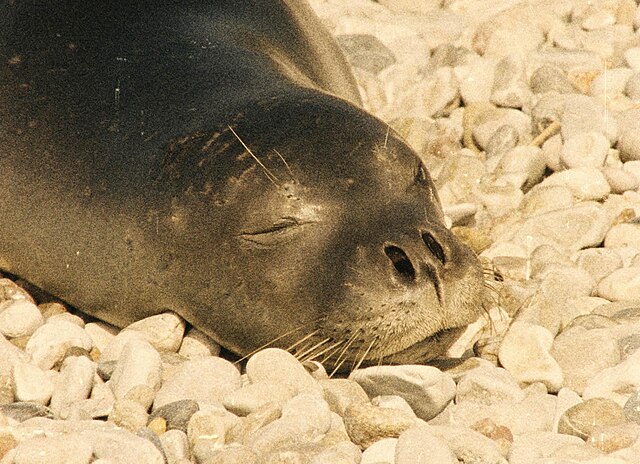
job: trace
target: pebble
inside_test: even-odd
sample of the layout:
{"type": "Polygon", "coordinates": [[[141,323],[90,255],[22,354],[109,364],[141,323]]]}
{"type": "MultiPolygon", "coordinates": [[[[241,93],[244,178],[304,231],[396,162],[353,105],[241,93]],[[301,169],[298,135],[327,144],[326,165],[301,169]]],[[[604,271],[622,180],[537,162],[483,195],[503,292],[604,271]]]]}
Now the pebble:
{"type": "Polygon", "coordinates": [[[617,402],[620,406],[624,406],[628,399],[635,390],[640,389],[640,350],[637,350],[622,362],[614,366],[604,369],[590,379],[587,383],[583,393],[585,399],[600,397],[608,398],[617,402]]]}
{"type": "Polygon", "coordinates": [[[398,439],[396,438],[386,438],[377,441],[364,450],[360,464],[394,464],[395,462],[396,450],[398,439]]]}
{"type": "Polygon", "coordinates": [[[13,460],[14,464],[87,464],[91,462],[94,451],[93,446],[80,438],[76,436],[64,436],[60,437],[38,437],[20,442],[16,448],[13,460]]]}
{"type": "Polygon", "coordinates": [[[324,396],[329,405],[331,410],[343,416],[347,408],[353,404],[364,403],[368,402],[369,398],[364,390],[356,381],[349,379],[328,379],[320,382],[324,392],[324,396]]]}
{"type": "Polygon", "coordinates": [[[586,440],[590,434],[602,427],[606,426],[619,425],[627,423],[622,407],[612,400],[605,398],[595,397],[575,405],[570,408],[562,415],[558,424],[558,432],[562,434],[573,435],[582,439],[586,440]]]}
{"type": "Polygon", "coordinates": [[[640,267],[626,267],[628,268],[617,269],[599,281],[596,290],[597,295],[612,301],[640,299],[640,267]]]}
{"type": "Polygon", "coordinates": [[[617,147],[620,152],[620,157],[622,161],[636,160],[640,160],[640,141],[639,137],[640,129],[640,110],[636,109],[633,109],[620,113],[617,117],[620,129],[620,135],[617,143],[617,147]]]}
{"type": "Polygon", "coordinates": [[[226,394],[241,388],[241,376],[237,368],[230,362],[222,358],[210,356],[185,361],[170,378],[165,381],[155,397],[154,410],[169,403],[185,399],[189,399],[205,404],[220,405],[226,394]],[[192,381],[197,378],[197,382],[192,381]]]}
{"type": "Polygon", "coordinates": [[[199,409],[199,405],[196,401],[187,399],[168,403],[160,407],[155,408],[149,417],[150,421],[158,417],[164,418],[166,422],[166,430],[179,430],[185,433],[187,432],[187,426],[192,415],[196,413],[199,409]]]}
{"type": "Polygon", "coordinates": [[[345,427],[351,441],[365,449],[381,439],[388,438],[397,438],[400,434],[414,425],[417,421],[414,415],[391,409],[377,407],[371,404],[365,403],[356,403],[347,408],[343,416],[345,427]]]}
{"type": "Polygon", "coordinates": [[[136,432],[144,428],[147,424],[149,416],[146,409],[143,405],[136,401],[125,398],[116,400],[110,413],[108,419],[116,425],[132,432],[136,432]]]}
{"type": "Polygon", "coordinates": [[[186,433],[180,430],[174,429],[173,430],[169,430],[159,436],[160,441],[168,462],[170,464],[177,463],[180,459],[189,460],[190,456],[188,441],[186,433]]]}
{"type": "Polygon", "coordinates": [[[602,200],[612,191],[606,178],[599,169],[592,167],[577,167],[555,173],[545,179],[539,186],[549,186],[558,185],[568,187],[577,199],[585,201],[592,200],[602,200]]]}
{"type": "Polygon", "coordinates": [[[18,299],[16,300],[7,300],[0,302],[0,333],[6,337],[13,338],[33,335],[34,331],[44,323],[44,319],[38,307],[33,303],[24,299],[18,299]]]}
{"type": "Polygon", "coordinates": [[[131,389],[140,385],[145,385],[156,392],[161,386],[161,371],[162,367],[160,357],[157,351],[146,341],[139,339],[133,339],[126,344],[118,361],[109,382],[116,399],[124,398],[128,394],[131,389]]]}
{"type": "Polygon", "coordinates": [[[349,63],[353,66],[367,71],[376,74],[395,63],[396,59],[392,53],[381,41],[371,34],[344,34],[336,37],[340,46],[347,56],[349,63]]]}
{"type": "Polygon", "coordinates": [[[605,237],[604,246],[607,248],[632,247],[640,249],[640,224],[636,223],[621,223],[613,226],[607,233],[605,237]]]}
{"type": "MultiPolygon", "coordinates": [[[[594,98],[585,95],[571,94],[566,96],[563,100],[562,114],[560,118],[562,139],[566,141],[578,134],[593,132],[599,132],[605,135],[611,144],[615,143],[618,138],[618,133],[619,129],[615,118],[609,117],[603,104],[594,98]]],[[[627,131],[626,127],[625,129],[620,129],[621,136],[627,131]]],[[[620,149],[620,142],[618,146],[620,149]]]]}
{"type": "Polygon", "coordinates": [[[424,420],[429,420],[441,412],[453,398],[455,393],[455,383],[450,376],[431,366],[410,365],[405,366],[379,366],[356,370],[350,374],[349,379],[356,381],[370,397],[394,394],[404,398],[418,417],[424,420]]]}
{"type": "Polygon", "coordinates": [[[559,434],[545,431],[539,432],[532,432],[515,437],[513,444],[509,452],[509,464],[529,464],[539,462],[548,462],[553,463],[554,461],[550,460],[555,453],[564,448],[572,446],[584,446],[584,441],[575,436],[564,434],[559,434]]]}
{"type": "Polygon", "coordinates": [[[222,402],[223,406],[231,412],[239,416],[245,416],[260,409],[262,406],[268,403],[274,403],[282,407],[287,401],[295,396],[296,392],[292,387],[279,383],[265,382],[257,382],[248,384],[237,390],[229,392],[223,397],[222,402]]]}
{"type": "Polygon", "coordinates": [[[587,443],[597,449],[605,453],[609,454],[624,448],[629,448],[637,442],[640,435],[640,426],[636,424],[624,424],[618,425],[602,427],[591,433],[587,439],[587,443]]]}
{"type": "Polygon", "coordinates": [[[321,395],[321,388],[316,381],[305,369],[302,365],[292,354],[280,349],[268,348],[257,353],[250,358],[246,366],[246,370],[247,376],[250,382],[255,383],[261,381],[283,383],[292,388],[296,393],[309,392],[316,392],[321,395]]]}
{"type": "Polygon", "coordinates": [[[192,327],[188,330],[181,343],[178,353],[188,359],[193,359],[202,356],[219,356],[221,348],[219,344],[218,344],[202,332],[192,327]]]}
{"type": "Polygon", "coordinates": [[[50,369],[64,358],[66,351],[72,347],[78,347],[88,351],[92,349],[92,340],[83,329],[72,323],[65,321],[61,321],[53,323],[47,323],[39,327],[32,335],[26,345],[25,352],[31,355],[32,363],[44,370],[50,369]]]}
{"type": "Polygon", "coordinates": [[[51,398],[50,407],[54,413],[59,413],[62,409],[82,400],[89,398],[93,385],[93,381],[96,374],[96,363],[83,356],[72,356],[65,359],[60,369],[60,373],[55,380],[53,392],[51,398]]]}
{"type": "Polygon", "coordinates": [[[543,382],[549,392],[556,392],[563,386],[563,376],[561,368],[549,353],[553,342],[553,334],[543,327],[528,323],[515,321],[510,327],[500,347],[499,354],[500,363],[512,374],[517,381],[526,383],[543,382]]]}
{"type": "Polygon", "coordinates": [[[573,93],[574,89],[569,82],[565,73],[563,70],[556,66],[549,64],[545,64],[534,71],[531,75],[529,83],[532,91],[537,94],[543,94],[547,92],[569,93],[573,93]]]}
{"type": "Polygon", "coordinates": [[[603,166],[609,150],[609,141],[604,135],[598,132],[585,132],[573,136],[564,143],[561,152],[560,158],[563,164],[569,169],[582,167],[593,168],[598,168],[603,166]]]}
{"type": "Polygon", "coordinates": [[[20,361],[18,361],[14,364],[12,377],[13,383],[13,391],[16,401],[41,403],[43,405],[47,405],[53,392],[54,386],[52,376],[35,365],[20,361]]]}
{"type": "Polygon", "coordinates": [[[395,409],[416,417],[414,412],[410,405],[402,397],[395,395],[383,395],[375,397],[371,400],[371,404],[382,408],[391,409],[395,409]]]}
{"type": "Polygon", "coordinates": [[[458,461],[453,453],[444,441],[431,432],[431,427],[427,425],[420,425],[409,429],[402,433],[398,438],[396,447],[395,464],[428,464],[436,462],[440,464],[457,464],[458,461]]]}
{"type": "Polygon", "coordinates": [[[531,97],[531,92],[526,79],[524,57],[519,54],[514,54],[503,57],[497,64],[495,70],[493,86],[490,101],[498,106],[512,108],[521,108],[526,105],[531,97]]]}
{"type": "Polygon", "coordinates": [[[156,350],[160,351],[177,352],[181,344],[185,328],[185,321],[179,316],[172,312],[167,312],[157,315],[151,316],[135,322],[126,327],[123,331],[135,331],[141,333],[144,337],[156,350]]]}

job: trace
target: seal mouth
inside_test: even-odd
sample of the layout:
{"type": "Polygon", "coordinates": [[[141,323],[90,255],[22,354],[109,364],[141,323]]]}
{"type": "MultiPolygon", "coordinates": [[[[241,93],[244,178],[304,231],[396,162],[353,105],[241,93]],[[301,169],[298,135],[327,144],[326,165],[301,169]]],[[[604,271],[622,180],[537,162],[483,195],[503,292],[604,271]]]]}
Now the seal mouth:
{"type": "Polygon", "coordinates": [[[395,353],[386,356],[385,359],[392,364],[409,364],[419,362],[426,362],[436,358],[445,353],[448,348],[465,332],[467,325],[462,326],[443,329],[395,353]]]}

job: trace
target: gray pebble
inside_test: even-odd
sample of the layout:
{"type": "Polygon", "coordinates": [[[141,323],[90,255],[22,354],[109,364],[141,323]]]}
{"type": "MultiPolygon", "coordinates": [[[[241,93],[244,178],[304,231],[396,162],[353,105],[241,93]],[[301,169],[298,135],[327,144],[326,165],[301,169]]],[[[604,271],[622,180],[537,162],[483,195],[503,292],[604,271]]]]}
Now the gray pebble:
{"type": "Polygon", "coordinates": [[[367,71],[376,74],[395,63],[396,59],[392,52],[378,39],[374,36],[369,34],[343,34],[336,37],[337,41],[347,57],[349,63],[353,66],[367,71]]]}
{"type": "Polygon", "coordinates": [[[186,433],[188,424],[191,417],[194,414],[199,410],[199,406],[197,402],[193,400],[188,399],[169,403],[155,409],[154,410],[149,417],[149,421],[150,421],[157,417],[163,417],[166,421],[167,430],[179,430],[182,432],[186,433]]]}
{"type": "Polygon", "coordinates": [[[559,68],[553,65],[546,64],[537,69],[531,76],[530,81],[531,90],[535,93],[539,94],[553,91],[560,93],[573,93],[574,89],[569,82],[565,73],[559,68]]]}
{"type": "Polygon", "coordinates": [[[436,416],[452,400],[455,393],[455,383],[450,376],[431,366],[416,366],[380,366],[357,370],[352,372],[349,378],[360,384],[370,397],[382,395],[397,395],[403,397],[413,409],[416,415],[421,419],[428,420],[436,416]]]}
{"type": "Polygon", "coordinates": [[[23,422],[34,417],[53,418],[54,416],[53,411],[49,408],[41,404],[33,402],[15,402],[13,403],[0,405],[0,413],[18,422],[23,422]]]}

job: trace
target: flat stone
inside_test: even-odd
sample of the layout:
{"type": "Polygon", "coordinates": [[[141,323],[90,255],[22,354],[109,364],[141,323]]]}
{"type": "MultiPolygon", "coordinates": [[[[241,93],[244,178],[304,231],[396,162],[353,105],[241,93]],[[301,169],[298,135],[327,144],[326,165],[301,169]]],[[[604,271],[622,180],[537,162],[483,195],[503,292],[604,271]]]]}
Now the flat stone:
{"type": "Polygon", "coordinates": [[[365,403],[369,401],[367,394],[361,386],[356,382],[350,379],[328,379],[320,382],[324,392],[324,396],[332,411],[342,415],[350,405],[358,403],[365,403]]]}
{"type": "Polygon", "coordinates": [[[16,300],[5,300],[0,303],[0,333],[6,337],[13,338],[32,335],[38,327],[40,327],[44,322],[41,312],[35,304],[25,299],[18,299],[16,300]]]}
{"type": "Polygon", "coordinates": [[[458,461],[452,451],[442,439],[433,434],[431,426],[426,425],[419,425],[408,429],[399,436],[396,447],[395,464],[429,464],[435,462],[445,464],[456,464],[458,461]]]}
{"type": "Polygon", "coordinates": [[[229,392],[223,397],[222,403],[227,410],[239,416],[245,416],[260,409],[263,405],[272,402],[281,406],[296,395],[296,392],[291,386],[264,381],[262,382],[250,383],[237,390],[229,392]]]}
{"type": "Polygon", "coordinates": [[[196,413],[199,409],[199,406],[197,402],[192,400],[181,400],[166,404],[155,409],[149,417],[149,421],[150,421],[157,417],[163,417],[166,421],[166,426],[167,430],[180,430],[186,434],[187,426],[192,415],[196,413]]]}
{"type": "Polygon", "coordinates": [[[365,403],[355,403],[348,407],[343,416],[345,426],[351,441],[365,449],[381,439],[399,437],[401,433],[413,426],[417,420],[414,416],[396,410],[381,408],[365,403]]]}
{"type": "Polygon", "coordinates": [[[15,399],[18,401],[39,403],[43,405],[47,405],[51,397],[54,388],[52,376],[35,365],[20,361],[18,361],[14,364],[13,373],[13,382],[15,399]]]}
{"type": "Polygon", "coordinates": [[[136,331],[142,334],[147,341],[158,351],[162,351],[177,352],[182,340],[185,328],[185,321],[178,315],[172,312],[165,312],[136,321],[125,328],[124,331],[136,331]]]}
{"type": "Polygon", "coordinates": [[[47,323],[39,327],[33,334],[27,343],[25,350],[32,358],[32,362],[44,370],[48,370],[63,359],[68,349],[72,347],[79,347],[84,349],[90,351],[92,347],[92,340],[82,328],[72,323],[65,321],[60,321],[53,323],[47,323]]]}
{"type": "Polygon", "coordinates": [[[200,357],[183,363],[173,375],[165,382],[157,393],[154,403],[154,410],[166,404],[185,399],[190,399],[202,403],[206,403],[219,406],[227,393],[237,390],[241,387],[241,377],[237,367],[228,361],[217,357],[200,357]],[[194,379],[199,379],[195,383],[194,379]]]}
{"type": "Polygon", "coordinates": [[[558,432],[564,434],[573,435],[586,440],[592,432],[601,427],[615,425],[620,425],[626,423],[622,407],[610,399],[602,398],[591,398],[568,409],[561,418],[558,425],[558,432]]]}
{"type": "Polygon", "coordinates": [[[603,167],[602,171],[610,186],[613,193],[620,194],[632,190],[637,190],[640,185],[640,180],[634,174],[619,168],[609,167],[603,167]]]}
{"type": "Polygon", "coordinates": [[[405,399],[413,409],[416,415],[421,419],[428,420],[434,417],[443,410],[448,403],[452,400],[455,393],[455,383],[450,376],[431,366],[379,366],[356,370],[350,374],[349,379],[356,381],[365,391],[371,397],[382,395],[398,395],[405,399]]]}
{"type": "Polygon", "coordinates": [[[274,348],[268,348],[257,353],[252,356],[247,363],[246,368],[246,372],[249,379],[253,384],[262,381],[277,383],[283,383],[294,389],[296,393],[309,392],[316,392],[321,395],[321,388],[313,377],[309,374],[295,357],[286,351],[274,348]]]}
{"type": "Polygon", "coordinates": [[[37,437],[20,442],[16,449],[13,462],[16,464],[90,464],[93,453],[93,446],[76,436],[63,436],[59,437],[37,437]]]}
{"type": "Polygon", "coordinates": [[[606,178],[599,169],[592,167],[577,167],[554,173],[539,184],[541,187],[557,185],[564,186],[571,190],[575,197],[581,200],[602,200],[612,191],[606,178]]]}

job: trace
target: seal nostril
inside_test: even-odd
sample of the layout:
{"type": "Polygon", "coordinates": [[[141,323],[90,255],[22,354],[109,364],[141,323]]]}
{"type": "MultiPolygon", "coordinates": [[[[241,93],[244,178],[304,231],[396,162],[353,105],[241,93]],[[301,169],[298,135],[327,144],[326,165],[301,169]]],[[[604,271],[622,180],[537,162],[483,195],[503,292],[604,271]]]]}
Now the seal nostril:
{"type": "Polygon", "coordinates": [[[446,258],[445,253],[443,248],[440,244],[432,234],[428,232],[422,232],[422,238],[425,244],[431,253],[444,265],[446,262],[446,258]]]}
{"type": "Polygon", "coordinates": [[[408,280],[415,280],[415,270],[410,260],[404,251],[398,247],[389,245],[384,247],[384,252],[391,261],[394,267],[400,276],[408,280]]]}

